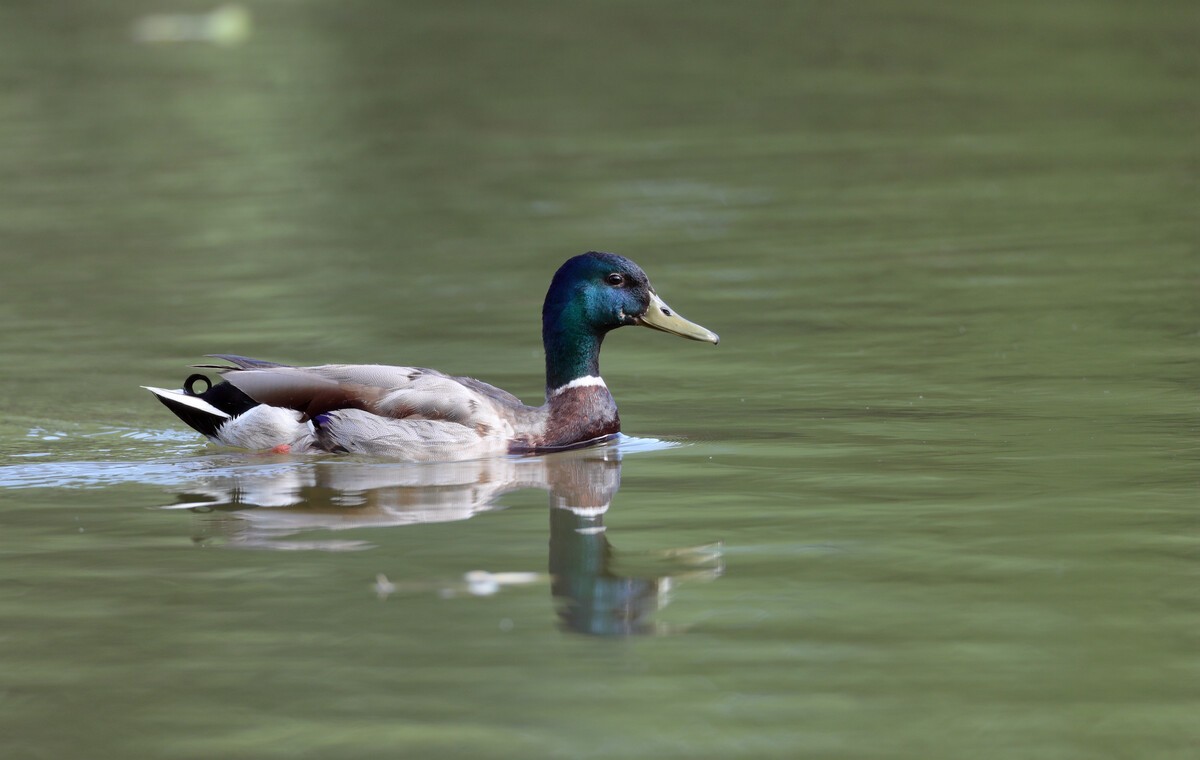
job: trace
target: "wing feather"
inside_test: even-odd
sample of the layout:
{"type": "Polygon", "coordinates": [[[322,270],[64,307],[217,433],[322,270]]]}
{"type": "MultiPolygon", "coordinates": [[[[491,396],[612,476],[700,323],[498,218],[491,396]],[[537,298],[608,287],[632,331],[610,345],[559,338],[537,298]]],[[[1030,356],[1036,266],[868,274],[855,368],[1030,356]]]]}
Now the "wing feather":
{"type": "Polygon", "coordinates": [[[297,409],[308,417],[339,409],[360,409],[387,418],[447,421],[481,429],[490,429],[499,425],[507,408],[521,406],[518,398],[497,388],[470,378],[451,377],[435,370],[421,368],[380,365],[327,365],[312,367],[271,366],[267,363],[227,356],[221,357],[245,367],[226,369],[223,378],[259,403],[297,409]]]}

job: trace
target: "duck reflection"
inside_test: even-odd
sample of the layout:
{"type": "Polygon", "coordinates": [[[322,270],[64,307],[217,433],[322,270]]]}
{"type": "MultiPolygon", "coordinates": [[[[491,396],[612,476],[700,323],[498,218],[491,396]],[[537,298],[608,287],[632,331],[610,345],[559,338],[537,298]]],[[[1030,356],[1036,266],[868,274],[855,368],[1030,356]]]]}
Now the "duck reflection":
{"type": "Polygon", "coordinates": [[[310,462],[220,468],[192,485],[172,509],[186,509],[201,515],[194,540],[207,544],[219,543],[230,548],[301,549],[339,551],[371,548],[370,542],[323,539],[297,540],[290,537],[313,531],[337,531],[459,521],[499,507],[498,499],[510,491],[543,485],[542,463],[516,457],[440,464],[414,464],[318,460],[310,462]]]}
{"type": "MultiPolygon", "coordinates": [[[[668,602],[671,587],[681,579],[712,580],[723,571],[719,544],[622,559],[650,569],[631,574],[616,572],[617,556],[609,541],[603,518],[621,484],[622,453],[616,444],[535,457],[512,457],[433,465],[346,461],[285,462],[223,468],[190,489],[172,509],[186,509],[198,515],[196,542],[238,548],[344,551],[371,548],[366,541],[328,539],[297,540],[293,535],[315,531],[337,531],[465,520],[497,507],[500,496],[519,489],[534,488],[548,490],[550,503],[549,580],[560,624],[565,630],[607,637],[670,632],[652,616],[668,602]]],[[[443,596],[496,594],[506,587],[547,581],[545,574],[528,572],[493,573],[472,569],[456,584],[394,581],[379,575],[374,590],[383,600],[396,593],[435,590],[443,596]]]]}
{"type": "Polygon", "coordinates": [[[674,582],[683,578],[710,579],[718,577],[723,570],[719,544],[661,552],[655,557],[640,560],[675,558],[674,567],[664,571],[626,575],[614,571],[615,555],[603,519],[620,484],[621,464],[619,457],[601,461],[577,457],[556,461],[548,472],[547,486],[550,492],[550,519],[549,566],[552,590],[560,623],[565,630],[595,635],[620,636],[670,632],[666,625],[654,622],[653,613],[667,604],[668,594],[674,582]]]}

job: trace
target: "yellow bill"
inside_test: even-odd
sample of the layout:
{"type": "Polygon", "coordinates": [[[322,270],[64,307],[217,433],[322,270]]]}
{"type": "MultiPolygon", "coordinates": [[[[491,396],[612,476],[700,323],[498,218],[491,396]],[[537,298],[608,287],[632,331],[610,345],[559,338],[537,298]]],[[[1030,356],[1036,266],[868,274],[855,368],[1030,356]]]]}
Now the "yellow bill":
{"type": "Polygon", "coordinates": [[[711,331],[699,325],[684,319],[660,299],[658,295],[652,292],[650,305],[644,315],[638,320],[641,325],[690,339],[719,344],[719,336],[711,331]]]}

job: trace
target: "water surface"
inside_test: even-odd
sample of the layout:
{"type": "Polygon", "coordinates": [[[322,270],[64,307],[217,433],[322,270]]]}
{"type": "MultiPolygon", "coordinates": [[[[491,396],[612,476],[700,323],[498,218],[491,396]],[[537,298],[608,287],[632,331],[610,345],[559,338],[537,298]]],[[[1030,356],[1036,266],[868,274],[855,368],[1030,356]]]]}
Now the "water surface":
{"type": "Polygon", "coordinates": [[[124,1],[12,5],[0,11],[0,410],[0,751],[10,757],[459,757],[1190,758],[1200,740],[1197,582],[1199,263],[1196,231],[1196,12],[1190,3],[1065,2],[969,7],[949,3],[699,4],[247,3],[253,24],[242,44],[138,43],[138,18],[177,9],[124,1]],[[137,386],[178,384],[203,353],[230,352],[287,362],[393,362],[477,376],[536,403],[542,390],[538,311],[550,275],[563,259],[587,249],[617,250],[639,261],[669,304],[723,336],[717,348],[631,328],[606,340],[603,367],[629,436],[612,448],[438,468],[350,458],[268,456],[210,449],[137,386]]]}

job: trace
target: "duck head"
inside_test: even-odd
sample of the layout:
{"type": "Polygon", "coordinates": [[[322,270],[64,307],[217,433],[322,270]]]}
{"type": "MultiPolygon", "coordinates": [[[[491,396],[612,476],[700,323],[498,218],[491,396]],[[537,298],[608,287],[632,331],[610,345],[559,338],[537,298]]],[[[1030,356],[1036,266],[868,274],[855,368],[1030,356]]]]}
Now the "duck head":
{"type": "Polygon", "coordinates": [[[640,325],[694,340],[718,344],[720,338],[711,331],[680,316],[658,296],[644,271],[633,261],[613,253],[589,252],[569,259],[555,272],[543,305],[543,337],[547,362],[547,388],[553,389],[580,377],[598,375],[598,353],[604,334],[620,326],[640,325]]]}

